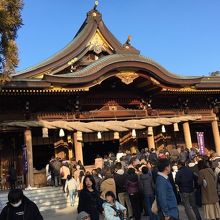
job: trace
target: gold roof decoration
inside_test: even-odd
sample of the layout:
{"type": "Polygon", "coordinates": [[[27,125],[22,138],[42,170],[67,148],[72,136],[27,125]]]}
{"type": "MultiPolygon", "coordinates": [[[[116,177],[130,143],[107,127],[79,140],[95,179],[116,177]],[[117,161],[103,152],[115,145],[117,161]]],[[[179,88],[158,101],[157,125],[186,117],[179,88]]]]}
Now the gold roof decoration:
{"type": "Polygon", "coordinates": [[[114,50],[113,49],[103,36],[99,30],[97,28],[97,30],[94,35],[90,41],[87,46],[88,46],[90,50],[92,50],[97,54],[101,53],[103,50],[106,51],[110,49],[110,50],[114,50]]]}
{"type": "Polygon", "coordinates": [[[160,85],[160,82],[154,78],[152,77],[150,77],[151,82],[155,85],[160,85]]]}
{"type": "Polygon", "coordinates": [[[69,66],[73,64],[79,60],[77,59],[79,58],[75,57],[69,61],[68,64],[69,66]]]}
{"type": "Polygon", "coordinates": [[[32,77],[29,78],[31,79],[43,79],[44,75],[49,74],[50,74],[51,70],[47,70],[49,71],[42,72],[37,74],[32,77]]]}
{"type": "Polygon", "coordinates": [[[140,76],[136,73],[131,71],[124,71],[122,72],[121,72],[117,74],[116,73],[116,77],[118,77],[121,81],[127,85],[132,84],[130,83],[134,83],[132,82],[140,76]]]}

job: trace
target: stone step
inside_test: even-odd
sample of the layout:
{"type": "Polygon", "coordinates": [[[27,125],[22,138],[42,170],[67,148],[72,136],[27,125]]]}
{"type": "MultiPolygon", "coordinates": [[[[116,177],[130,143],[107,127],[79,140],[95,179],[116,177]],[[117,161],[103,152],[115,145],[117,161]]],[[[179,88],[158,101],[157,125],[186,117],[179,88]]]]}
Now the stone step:
{"type": "MultiPolygon", "coordinates": [[[[51,203],[49,204],[67,203],[69,202],[69,199],[66,197],[53,197],[49,199],[37,198],[30,199],[37,204],[46,204],[51,203]]],[[[1,200],[2,204],[5,204],[9,201],[6,199],[2,200],[4,199],[1,200]]]]}
{"type": "MultiPolygon", "coordinates": [[[[43,187],[45,188],[26,190],[24,190],[24,194],[31,200],[36,203],[40,211],[46,211],[59,209],[63,209],[69,206],[70,206],[69,198],[63,192],[61,187],[43,187]]],[[[1,199],[3,205],[7,203],[8,199],[7,200],[8,192],[0,192],[0,201],[1,199]]]]}
{"type": "MultiPolygon", "coordinates": [[[[60,190],[50,191],[44,191],[46,192],[41,191],[37,192],[39,191],[31,192],[33,191],[24,191],[24,195],[26,195],[29,199],[33,200],[31,199],[38,198],[45,198],[45,199],[53,197],[60,197],[65,196],[65,195],[61,189],[60,190]]],[[[6,199],[7,201],[8,192],[6,193],[2,193],[0,194],[0,198],[1,200],[5,200],[6,199]]]]}
{"type": "MultiPolygon", "coordinates": [[[[23,190],[24,194],[27,193],[30,195],[38,193],[36,194],[45,194],[51,192],[62,192],[62,188],[60,187],[44,187],[42,188],[36,188],[36,189],[34,188],[30,190],[27,189],[23,190]]],[[[6,191],[0,191],[0,198],[3,195],[7,195],[9,191],[8,190],[6,191]]]]}

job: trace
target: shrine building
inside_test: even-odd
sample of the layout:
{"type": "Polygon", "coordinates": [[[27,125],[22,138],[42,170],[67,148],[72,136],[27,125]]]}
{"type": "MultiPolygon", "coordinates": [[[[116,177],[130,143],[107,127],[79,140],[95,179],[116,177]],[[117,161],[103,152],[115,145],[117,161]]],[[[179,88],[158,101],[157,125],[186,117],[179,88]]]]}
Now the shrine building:
{"type": "Polygon", "coordinates": [[[27,149],[28,173],[28,184],[33,186],[38,184],[39,178],[52,155],[65,159],[75,158],[82,161],[86,165],[92,165],[97,154],[103,156],[111,152],[117,153],[119,149],[126,149],[135,152],[144,148],[161,148],[165,146],[184,146],[188,148],[198,147],[197,132],[203,132],[206,150],[215,150],[220,156],[219,112],[220,77],[209,76],[187,77],[173,74],[151,59],[141,55],[140,51],[132,46],[130,37],[122,45],[104,24],[101,13],[95,8],[87,13],[87,17],[71,42],[62,50],[38,65],[12,75],[12,79],[0,89],[0,176],[2,180],[7,174],[9,166],[14,165],[18,171],[19,176],[23,176],[23,159],[24,149],[27,149]]]}

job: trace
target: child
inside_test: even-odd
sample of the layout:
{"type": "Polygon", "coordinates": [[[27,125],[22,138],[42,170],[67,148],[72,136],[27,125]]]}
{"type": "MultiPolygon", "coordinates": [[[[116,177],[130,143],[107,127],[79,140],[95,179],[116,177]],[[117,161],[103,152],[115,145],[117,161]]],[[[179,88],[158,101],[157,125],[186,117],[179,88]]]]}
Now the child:
{"type": "Polygon", "coordinates": [[[126,208],[123,206],[117,201],[116,200],[115,195],[112,191],[108,191],[105,195],[106,202],[103,205],[105,220],[120,220],[127,219],[126,216],[126,208]]]}
{"type": "Polygon", "coordinates": [[[77,183],[75,179],[70,175],[68,175],[67,178],[65,185],[65,191],[67,194],[67,189],[68,189],[70,200],[71,206],[73,206],[75,201],[75,197],[77,190],[77,183]]]}

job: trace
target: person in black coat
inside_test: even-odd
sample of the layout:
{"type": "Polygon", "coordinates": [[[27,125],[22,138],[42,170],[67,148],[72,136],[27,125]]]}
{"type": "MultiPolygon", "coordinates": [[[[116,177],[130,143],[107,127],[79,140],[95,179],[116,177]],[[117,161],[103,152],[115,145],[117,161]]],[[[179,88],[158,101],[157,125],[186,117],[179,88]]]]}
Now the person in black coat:
{"type": "Polygon", "coordinates": [[[135,169],[133,168],[129,168],[127,174],[128,174],[127,177],[125,184],[125,187],[129,195],[130,200],[133,211],[133,212],[135,219],[136,220],[140,220],[141,218],[141,204],[142,204],[139,187],[139,181],[138,176],[135,172],[135,169]]]}
{"type": "Polygon", "coordinates": [[[101,199],[99,195],[99,193],[96,189],[96,186],[95,181],[92,175],[86,175],[83,181],[83,190],[81,191],[79,196],[78,213],[84,211],[90,215],[91,219],[92,220],[99,220],[99,214],[103,211],[102,206],[103,201],[101,199]]]}
{"type": "Polygon", "coordinates": [[[36,204],[23,195],[23,191],[20,189],[14,189],[10,191],[8,195],[8,201],[9,201],[5,207],[3,209],[0,215],[0,220],[24,220],[22,219],[29,220],[43,220],[43,218],[39,211],[39,210],[36,204]]]}
{"type": "Polygon", "coordinates": [[[201,217],[198,209],[196,203],[194,191],[195,181],[195,176],[191,170],[187,167],[186,167],[184,162],[179,161],[178,164],[178,170],[179,170],[176,175],[176,183],[179,187],[180,192],[182,201],[184,207],[189,220],[199,220],[203,219],[201,217]]]}

